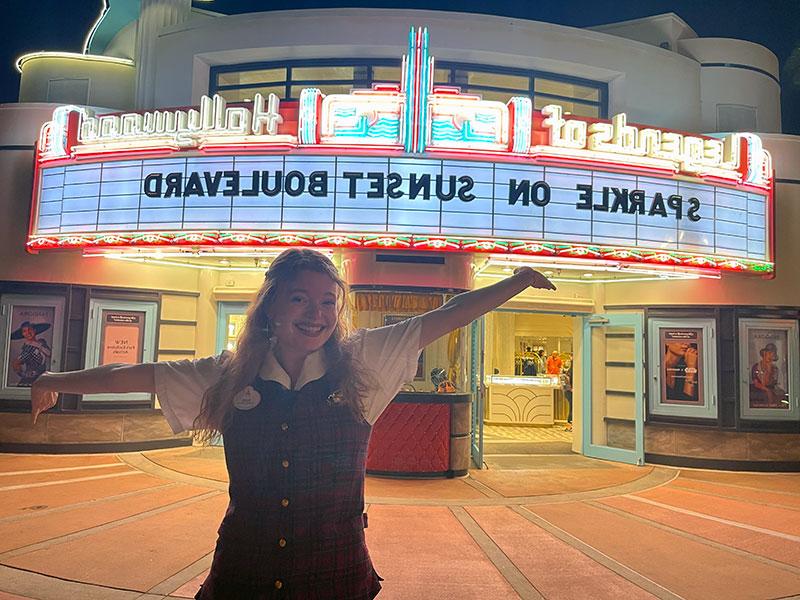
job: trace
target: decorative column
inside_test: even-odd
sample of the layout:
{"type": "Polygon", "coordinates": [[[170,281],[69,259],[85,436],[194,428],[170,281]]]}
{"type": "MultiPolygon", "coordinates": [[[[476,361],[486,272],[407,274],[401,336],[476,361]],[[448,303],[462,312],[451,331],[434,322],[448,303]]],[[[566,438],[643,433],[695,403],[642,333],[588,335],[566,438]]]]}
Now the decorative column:
{"type": "Polygon", "coordinates": [[[136,76],[136,108],[142,110],[154,108],[155,87],[155,68],[156,60],[155,45],[157,37],[163,28],[186,21],[190,17],[191,7],[191,0],[141,0],[140,12],[137,27],[135,54],[136,76]]]}

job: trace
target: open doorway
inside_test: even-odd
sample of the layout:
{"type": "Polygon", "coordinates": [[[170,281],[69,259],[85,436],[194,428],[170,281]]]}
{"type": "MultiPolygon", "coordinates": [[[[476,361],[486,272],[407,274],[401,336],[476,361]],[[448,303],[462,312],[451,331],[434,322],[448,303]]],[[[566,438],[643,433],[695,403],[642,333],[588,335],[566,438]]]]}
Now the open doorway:
{"type": "Polygon", "coordinates": [[[483,413],[483,461],[488,468],[518,468],[522,463],[529,464],[534,457],[572,454],[573,430],[572,390],[574,363],[573,334],[581,329],[572,315],[509,309],[499,309],[486,315],[483,350],[485,386],[483,413]]]}

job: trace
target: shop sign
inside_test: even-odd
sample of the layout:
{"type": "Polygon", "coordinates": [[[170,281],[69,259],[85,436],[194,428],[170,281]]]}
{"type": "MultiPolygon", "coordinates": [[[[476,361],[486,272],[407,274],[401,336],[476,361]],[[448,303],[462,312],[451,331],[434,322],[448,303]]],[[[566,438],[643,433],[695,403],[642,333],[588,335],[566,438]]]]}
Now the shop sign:
{"type": "Polygon", "coordinates": [[[228,106],[220,96],[202,97],[199,108],[97,116],[85,107],[62,106],[43,127],[38,144],[32,225],[28,245],[30,250],[69,246],[123,246],[142,241],[130,232],[148,232],[155,244],[174,243],[173,232],[196,231],[186,243],[217,243],[220,234],[261,231],[312,235],[311,243],[327,245],[314,231],[347,233],[346,244],[362,244],[357,237],[382,232],[399,244],[398,236],[411,236],[410,246],[421,248],[414,236],[448,236],[427,247],[498,252],[520,241],[563,243],[574,254],[619,254],[632,261],[652,261],[624,252],[643,248],[654,254],[657,263],[771,272],[771,231],[772,161],[756,135],[741,132],[719,139],[632,125],[622,113],[608,122],[566,117],[556,104],[533,112],[530,97],[515,97],[503,104],[432,83],[433,58],[429,56],[427,30],[411,30],[401,85],[377,85],[372,89],[327,96],[315,88],[304,89],[290,120],[276,96],[255,94],[253,105],[228,106]]]}
{"type": "Polygon", "coordinates": [[[47,167],[41,171],[41,190],[33,233],[36,238],[65,236],[194,231],[245,232],[327,232],[449,236],[536,242],[577,242],[628,249],[645,248],[767,261],[767,195],[661,177],[625,175],[608,171],[529,166],[514,164],[400,157],[395,159],[351,156],[297,156],[289,155],[150,159],[47,167]]]}
{"type": "Polygon", "coordinates": [[[437,153],[497,154],[546,163],[579,161],[588,164],[599,161],[662,174],[681,173],[729,184],[769,188],[772,175],[771,159],[756,135],[738,132],[721,139],[628,124],[626,114],[617,114],[609,122],[565,117],[559,105],[547,105],[540,111],[533,111],[530,97],[513,97],[506,103],[484,100],[474,94],[462,94],[457,87],[434,85],[430,76],[435,61],[428,53],[428,30],[412,30],[400,85],[384,84],[369,90],[354,90],[347,94],[324,95],[318,88],[301,90],[296,123],[284,123],[278,96],[256,93],[252,104],[229,106],[220,95],[201,97],[199,108],[98,115],[86,107],[59,106],[41,131],[38,148],[40,163],[64,160],[99,160],[134,153],[168,155],[189,150],[209,154],[241,151],[318,150],[325,148],[357,148],[378,154],[402,151],[408,154],[437,153]]]}

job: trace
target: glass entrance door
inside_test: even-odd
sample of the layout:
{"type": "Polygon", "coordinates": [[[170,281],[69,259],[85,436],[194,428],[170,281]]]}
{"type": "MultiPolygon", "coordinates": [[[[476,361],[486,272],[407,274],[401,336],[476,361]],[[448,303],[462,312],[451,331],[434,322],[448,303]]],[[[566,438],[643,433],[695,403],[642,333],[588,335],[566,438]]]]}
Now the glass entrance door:
{"type": "Polygon", "coordinates": [[[485,387],[484,360],[485,319],[482,317],[472,322],[471,329],[471,349],[470,374],[472,401],[471,426],[471,457],[474,464],[479,469],[483,468],[483,427],[485,387]]]}
{"type": "Polygon", "coordinates": [[[644,413],[643,390],[643,320],[641,314],[606,314],[585,317],[583,325],[582,403],[583,453],[588,456],[639,465],[644,463],[644,442],[643,429],[644,413]]]}
{"type": "Polygon", "coordinates": [[[231,351],[235,349],[237,340],[245,321],[248,303],[244,302],[218,302],[218,318],[216,347],[217,353],[227,350],[231,351]]]}

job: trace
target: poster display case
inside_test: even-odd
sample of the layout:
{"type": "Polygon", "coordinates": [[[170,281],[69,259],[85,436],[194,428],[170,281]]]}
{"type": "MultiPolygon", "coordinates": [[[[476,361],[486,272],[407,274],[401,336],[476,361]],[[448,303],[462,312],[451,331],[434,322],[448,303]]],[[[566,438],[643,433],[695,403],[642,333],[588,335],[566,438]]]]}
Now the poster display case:
{"type": "MultiPolygon", "coordinates": [[[[92,299],[90,304],[85,368],[90,368],[110,364],[137,364],[154,361],[158,307],[157,303],[136,301],[92,299]]],[[[123,394],[94,394],[82,396],[85,402],[133,401],[152,401],[151,393],[137,393],[123,394]]]]}
{"type": "Polygon", "coordinates": [[[8,294],[0,296],[0,340],[2,340],[2,363],[0,367],[0,394],[5,398],[26,400],[30,398],[30,389],[34,381],[46,371],[60,371],[63,327],[64,298],[56,296],[8,294]]]}
{"type": "Polygon", "coordinates": [[[717,394],[716,322],[712,318],[691,319],[674,318],[670,319],[650,319],[648,332],[650,352],[649,369],[650,381],[648,386],[649,398],[649,412],[654,415],[715,419],[718,413],[717,394]]]}
{"type": "Polygon", "coordinates": [[[793,320],[742,318],[739,323],[740,418],[745,419],[770,420],[797,420],[800,416],[800,408],[798,404],[798,346],[798,322],[793,320]]]}

